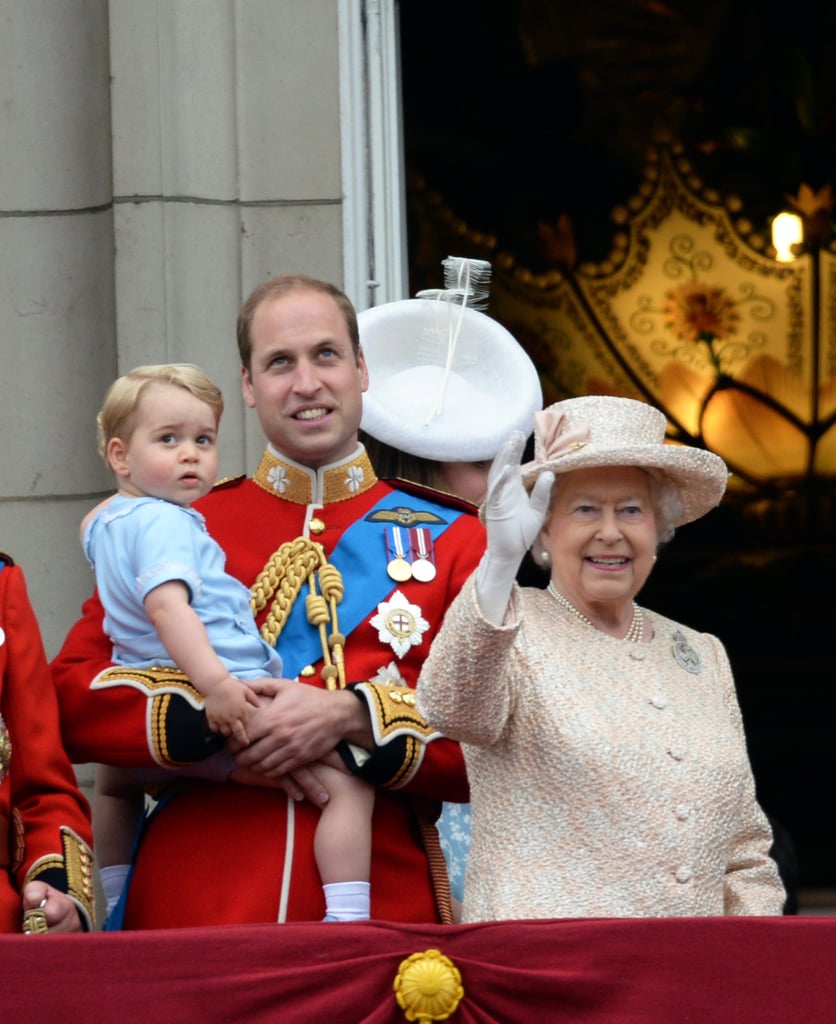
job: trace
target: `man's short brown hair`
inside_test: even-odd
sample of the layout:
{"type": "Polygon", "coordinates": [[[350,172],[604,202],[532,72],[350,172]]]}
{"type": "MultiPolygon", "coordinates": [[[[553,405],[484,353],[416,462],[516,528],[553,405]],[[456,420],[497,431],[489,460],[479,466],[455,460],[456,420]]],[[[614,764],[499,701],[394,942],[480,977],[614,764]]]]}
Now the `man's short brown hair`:
{"type": "Polygon", "coordinates": [[[339,288],[328,282],[302,274],[282,274],[264,281],[253,290],[242,306],[237,319],[237,340],[241,364],[249,373],[251,369],[252,341],[251,336],[252,322],[257,308],[266,300],[279,299],[290,293],[307,290],[331,296],[337,306],[345,322],[356,358],[359,352],[360,345],[356,311],[350,299],[339,288]]]}

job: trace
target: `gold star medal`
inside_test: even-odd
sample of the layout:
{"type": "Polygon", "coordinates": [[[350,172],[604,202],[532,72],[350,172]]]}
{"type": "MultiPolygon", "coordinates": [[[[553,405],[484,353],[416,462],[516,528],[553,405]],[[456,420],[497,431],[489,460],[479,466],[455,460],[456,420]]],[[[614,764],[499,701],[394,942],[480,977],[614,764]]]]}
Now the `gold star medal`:
{"type": "Polygon", "coordinates": [[[429,529],[422,527],[413,528],[410,532],[412,559],[412,573],[415,579],[420,582],[428,582],[434,579],[437,571],[435,565],[432,540],[429,529]]]}
{"type": "Polygon", "coordinates": [[[397,582],[404,582],[412,578],[412,568],[407,558],[408,547],[406,543],[405,529],[396,526],[385,528],[385,539],[387,558],[387,572],[390,577],[397,582]]]}

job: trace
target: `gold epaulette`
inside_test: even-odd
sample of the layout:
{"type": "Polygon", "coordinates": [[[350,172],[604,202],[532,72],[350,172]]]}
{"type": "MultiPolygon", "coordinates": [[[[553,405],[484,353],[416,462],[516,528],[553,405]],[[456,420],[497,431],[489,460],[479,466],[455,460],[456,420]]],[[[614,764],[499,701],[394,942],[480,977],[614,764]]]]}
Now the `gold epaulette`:
{"type": "Polygon", "coordinates": [[[212,491],[229,488],[237,485],[248,478],[245,474],[238,474],[240,475],[225,477],[217,481],[212,488],[212,491]]]}

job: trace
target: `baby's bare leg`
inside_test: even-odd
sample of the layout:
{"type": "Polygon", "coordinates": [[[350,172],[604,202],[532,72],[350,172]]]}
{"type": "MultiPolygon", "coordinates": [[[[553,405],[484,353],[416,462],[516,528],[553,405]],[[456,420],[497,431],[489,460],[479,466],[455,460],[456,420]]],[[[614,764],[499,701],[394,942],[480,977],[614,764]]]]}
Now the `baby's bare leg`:
{"type": "Polygon", "coordinates": [[[323,884],[352,881],[368,881],[370,876],[371,844],[371,818],[374,802],[374,789],[362,780],[324,764],[316,763],[315,772],[331,798],[322,810],[315,837],[314,851],[323,884]]]}

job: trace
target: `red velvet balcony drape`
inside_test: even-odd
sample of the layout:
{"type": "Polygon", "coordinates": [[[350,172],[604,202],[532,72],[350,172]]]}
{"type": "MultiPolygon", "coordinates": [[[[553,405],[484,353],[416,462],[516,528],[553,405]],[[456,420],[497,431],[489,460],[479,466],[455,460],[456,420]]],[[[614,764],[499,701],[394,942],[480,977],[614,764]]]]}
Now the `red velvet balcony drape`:
{"type": "Polygon", "coordinates": [[[401,962],[414,953],[437,949],[460,971],[465,996],[450,1018],[451,1024],[508,1024],[536,1022],[591,1024],[831,1024],[836,1020],[836,918],[770,918],[526,921],[464,926],[397,926],[386,923],[264,925],[71,936],[0,936],[0,1009],[3,1021],[31,1024],[96,1024],[242,1022],[249,1024],[400,1024],[407,1019],[392,989],[401,962]]]}

